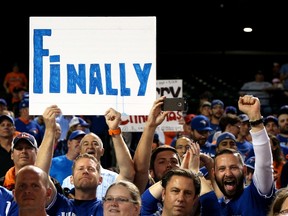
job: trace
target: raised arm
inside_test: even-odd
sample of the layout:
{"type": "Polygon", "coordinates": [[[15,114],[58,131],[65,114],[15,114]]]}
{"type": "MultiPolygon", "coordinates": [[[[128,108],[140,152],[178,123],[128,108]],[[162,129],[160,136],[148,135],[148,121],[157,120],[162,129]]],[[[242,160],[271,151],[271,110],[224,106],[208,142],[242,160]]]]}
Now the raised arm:
{"type": "Polygon", "coordinates": [[[121,121],[121,114],[112,108],[111,108],[106,111],[105,116],[106,121],[107,125],[108,125],[114,148],[117,162],[120,171],[117,180],[123,179],[126,180],[133,182],[135,173],[132,157],[131,156],[128,148],[122,136],[121,131],[119,127],[119,125],[121,121]]]}
{"type": "Polygon", "coordinates": [[[153,139],[156,128],[162,123],[169,112],[161,111],[161,106],[166,96],[163,96],[155,101],[151,109],[146,123],[145,124],[144,129],[138,144],[133,158],[135,170],[135,176],[134,183],[139,189],[141,194],[144,192],[149,179],[149,175],[150,155],[151,155],[153,139]]]}
{"type": "Polygon", "coordinates": [[[257,97],[253,97],[252,95],[244,95],[246,96],[240,97],[238,102],[239,110],[247,114],[250,120],[251,129],[250,132],[252,137],[252,141],[255,154],[255,170],[253,176],[253,180],[255,185],[262,194],[269,194],[274,184],[272,164],[272,156],[270,142],[267,132],[264,126],[263,121],[261,114],[261,110],[260,101],[257,97]]]}
{"type": "MultiPolygon", "coordinates": [[[[36,159],[35,165],[40,168],[44,171],[49,175],[50,171],[50,168],[53,155],[53,146],[55,133],[56,125],[56,116],[58,116],[59,115],[61,111],[56,105],[52,105],[52,106],[46,108],[46,109],[43,114],[43,116],[45,124],[45,131],[43,139],[38,151],[36,159]]],[[[52,200],[53,195],[55,195],[57,191],[52,181],[50,181],[50,185],[53,190],[53,194],[51,198],[52,200]]]]}

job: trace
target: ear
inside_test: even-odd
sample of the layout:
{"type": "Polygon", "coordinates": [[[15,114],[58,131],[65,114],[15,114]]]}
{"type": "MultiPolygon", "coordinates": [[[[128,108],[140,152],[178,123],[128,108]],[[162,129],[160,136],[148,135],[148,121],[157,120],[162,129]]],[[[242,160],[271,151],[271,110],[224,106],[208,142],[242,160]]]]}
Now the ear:
{"type": "Polygon", "coordinates": [[[243,172],[246,177],[247,174],[247,168],[244,164],[243,168],[243,172]]]}
{"type": "Polygon", "coordinates": [[[166,190],[164,188],[162,191],[162,201],[164,204],[166,190]]]}
{"type": "Polygon", "coordinates": [[[101,158],[104,154],[105,150],[103,147],[101,150],[101,158]]]}
{"type": "Polygon", "coordinates": [[[154,171],[151,169],[149,169],[150,176],[154,179],[155,178],[154,171]]]}
{"type": "Polygon", "coordinates": [[[13,188],[12,193],[15,200],[16,195],[15,197],[15,189],[14,190],[13,188]]]}
{"type": "Polygon", "coordinates": [[[140,206],[136,204],[134,204],[134,206],[136,214],[134,215],[140,215],[140,206]]]}
{"type": "Polygon", "coordinates": [[[49,200],[52,194],[52,188],[49,187],[48,189],[47,187],[46,196],[49,200]]]}
{"type": "Polygon", "coordinates": [[[99,176],[98,186],[99,185],[101,184],[103,180],[102,176],[99,176]]]}
{"type": "Polygon", "coordinates": [[[70,179],[70,183],[74,185],[73,176],[71,174],[70,179]]]}

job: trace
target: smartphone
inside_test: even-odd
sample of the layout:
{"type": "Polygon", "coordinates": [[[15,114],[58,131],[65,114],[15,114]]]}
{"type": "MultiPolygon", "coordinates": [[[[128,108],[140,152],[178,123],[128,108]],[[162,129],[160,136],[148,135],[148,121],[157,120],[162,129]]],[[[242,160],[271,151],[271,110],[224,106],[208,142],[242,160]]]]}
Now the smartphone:
{"type": "Polygon", "coordinates": [[[165,98],[164,102],[162,106],[162,110],[165,111],[185,111],[187,107],[186,106],[186,100],[183,98],[165,98]]]}

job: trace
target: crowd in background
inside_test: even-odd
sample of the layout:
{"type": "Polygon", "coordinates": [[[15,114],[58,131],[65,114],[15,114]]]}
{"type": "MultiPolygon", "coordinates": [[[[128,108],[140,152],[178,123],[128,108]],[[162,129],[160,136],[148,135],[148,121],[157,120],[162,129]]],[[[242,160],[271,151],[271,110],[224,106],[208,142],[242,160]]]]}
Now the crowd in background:
{"type": "Polygon", "coordinates": [[[213,98],[213,94],[203,94],[199,99],[199,106],[195,112],[183,113],[183,117],[179,122],[183,127],[183,131],[156,132],[156,128],[161,124],[169,112],[163,112],[160,107],[166,97],[161,97],[154,102],[143,132],[123,133],[119,127],[122,115],[114,109],[108,109],[104,116],[61,116],[61,107],[53,106],[47,107],[42,116],[29,116],[28,80],[15,65],[3,85],[7,93],[0,99],[0,178],[0,183],[8,192],[1,187],[0,200],[5,199],[12,203],[9,214],[7,206],[0,206],[0,211],[7,210],[6,215],[27,215],[32,213],[21,201],[24,197],[13,198],[25,188],[36,184],[42,187],[37,206],[39,215],[59,215],[63,213],[77,213],[77,215],[111,215],[122,212],[132,215],[171,215],[175,213],[183,215],[273,215],[287,212],[288,206],[281,194],[287,189],[288,179],[288,66],[284,63],[273,76],[272,82],[266,81],[262,71],[256,71],[254,80],[243,84],[237,96],[237,104],[225,104],[225,98],[213,98]],[[19,178],[22,182],[18,189],[18,175],[21,171],[29,173],[19,178]],[[28,185],[27,175],[31,175],[31,185],[28,185]],[[40,199],[41,193],[47,195],[40,199]],[[79,200],[86,201],[79,204],[79,200]]]}

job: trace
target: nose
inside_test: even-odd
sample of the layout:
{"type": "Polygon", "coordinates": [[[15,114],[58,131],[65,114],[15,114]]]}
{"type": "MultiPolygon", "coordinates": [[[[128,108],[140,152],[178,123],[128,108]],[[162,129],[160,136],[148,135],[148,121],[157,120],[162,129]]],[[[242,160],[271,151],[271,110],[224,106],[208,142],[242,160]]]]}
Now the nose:
{"type": "Polygon", "coordinates": [[[225,176],[231,176],[232,174],[231,169],[227,168],[225,171],[225,176]]]}
{"type": "Polygon", "coordinates": [[[177,197],[177,201],[183,201],[184,199],[184,192],[180,192],[177,197]]]}

